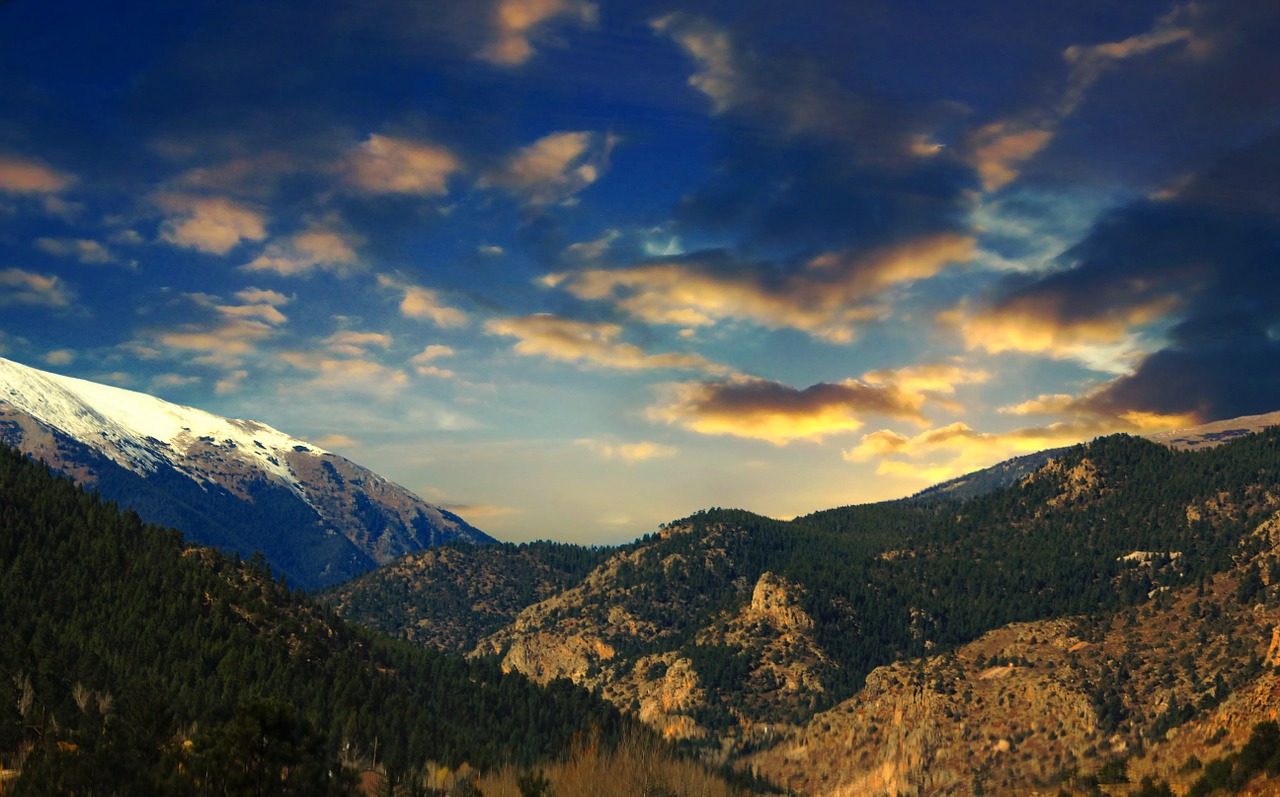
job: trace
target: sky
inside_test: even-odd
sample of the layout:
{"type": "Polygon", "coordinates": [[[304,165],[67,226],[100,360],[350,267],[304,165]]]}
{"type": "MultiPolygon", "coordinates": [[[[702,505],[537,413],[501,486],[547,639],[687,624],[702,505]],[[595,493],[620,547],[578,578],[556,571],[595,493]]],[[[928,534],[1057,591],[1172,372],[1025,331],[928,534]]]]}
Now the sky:
{"type": "Polygon", "coordinates": [[[227,416],[257,419],[370,467],[502,539],[618,544],[705,507],[740,507],[778,518],[900,496],[1012,456],[1116,432],[1140,433],[1280,409],[1280,10],[1275,0],[1160,1],[882,0],[768,2],[704,0],[323,0],[64,3],[0,0],[0,355],[38,368],[138,390],[227,416]]]}

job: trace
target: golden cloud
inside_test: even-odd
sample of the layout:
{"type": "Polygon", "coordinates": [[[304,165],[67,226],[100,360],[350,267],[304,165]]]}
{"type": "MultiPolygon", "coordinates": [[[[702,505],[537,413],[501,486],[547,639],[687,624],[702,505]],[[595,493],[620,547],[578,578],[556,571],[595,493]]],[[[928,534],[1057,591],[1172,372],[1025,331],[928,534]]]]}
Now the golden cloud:
{"type": "Polygon", "coordinates": [[[53,194],[61,191],[74,182],[74,177],[53,169],[38,162],[9,157],[0,157],[0,192],[18,194],[53,194]]]}
{"type": "Polygon", "coordinates": [[[797,440],[819,441],[828,436],[856,431],[865,425],[864,418],[869,415],[884,415],[927,424],[920,410],[923,399],[891,385],[874,385],[851,379],[836,383],[821,383],[802,389],[755,377],[736,376],[727,380],[715,382],[692,382],[670,385],[666,400],[647,411],[650,419],[680,426],[703,434],[726,435],[764,440],[777,445],[784,445],[797,440]]]}
{"type": "Polygon", "coordinates": [[[1088,315],[1071,314],[1066,305],[1072,298],[1066,294],[1045,291],[1013,297],[993,306],[972,313],[962,306],[939,315],[939,322],[959,327],[968,350],[982,349],[991,353],[1018,352],[1045,354],[1058,358],[1075,358],[1102,370],[1123,371],[1138,352],[1133,337],[1136,330],[1170,315],[1182,304],[1177,296],[1126,297],[1128,304],[1100,302],[1088,315]]]}
{"type": "Polygon", "coordinates": [[[661,369],[665,368],[702,370],[713,373],[727,373],[729,369],[715,364],[698,355],[674,353],[648,354],[636,345],[618,341],[623,328],[615,324],[578,321],[548,314],[537,314],[526,316],[491,320],[486,323],[486,331],[492,334],[520,338],[513,348],[517,353],[528,356],[539,356],[558,361],[625,370],[661,369]]]}
{"type": "Polygon", "coordinates": [[[266,237],[266,218],[262,213],[246,205],[222,197],[205,197],[180,194],[160,194],[155,202],[169,217],[160,227],[161,239],[174,245],[212,254],[224,255],[243,241],[259,241],[266,237]]]}
{"type": "Polygon", "coordinates": [[[350,184],[368,193],[379,194],[444,195],[448,193],[447,181],[451,176],[462,169],[462,162],[445,147],[415,140],[372,134],[351,154],[348,165],[350,184]]]}
{"type": "Polygon", "coordinates": [[[494,9],[492,17],[492,34],[489,42],[476,56],[496,65],[511,67],[521,65],[530,59],[535,52],[532,40],[537,34],[539,29],[553,20],[560,19],[586,25],[595,25],[598,12],[596,4],[582,0],[499,0],[494,9]]]}
{"type": "Polygon", "coordinates": [[[69,306],[74,297],[74,293],[64,280],[55,275],[44,275],[15,268],[0,271],[0,305],[18,304],[59,308],[69,306]]]}
{"type": "Polygon", "coordinates": [[[443,304],[436,292],[430,289],[404,282],[386,275],[379,275],[378,283],[381,287],[401,292],[400,312],[406,317],[431,322],[440,327],[446,328],[465,326],[469,321],[467,314],[460,310],[443,304]]]}
{"type": "Polygon", "coordinates": [[[851,342],[857,325],[880,316],[883,310],[870,302],[888,289],[934,276],[951,264],[972,260],[976,251],[973,237],[944,232],[862,253],[828,253],[814,258],[803,271],[780,279],[753,268],[715,270],[693,260],[662,261],[616,270],[597,269],[546,275],[543,284],[562,287],[583,300],[609,301],[632,316],[651,323],[695,327],[712,325],[721,320],[748,320],[769,328],[793,328],[833,342],[851,342]]]}
{"type": "Polygon", "coordinates": [[[1075,444],[1098,436],[1122,432],[1139,434],[1194,425],[1198,420],[1194,415],[1153,413],[1103,407],[1096,399],[1105,390],[1105,385],[1082,396],[1042,395],[1035,399],[1001,408],[1000,412],[1016,415],[1039,415],[1056,416],[1063,419],[1040,426],[1031,426],[995,433],[977,431],[962,422],[908,436],[886,429],[864,435],[859,445],[842,453],[846,460],[856,462],[879,460],[877,474],[907,476],[935,482],[978,470],[1014,456],[1075,444]],[[932,461],[939,454],[945,454],[945,462],[932,461]]]}

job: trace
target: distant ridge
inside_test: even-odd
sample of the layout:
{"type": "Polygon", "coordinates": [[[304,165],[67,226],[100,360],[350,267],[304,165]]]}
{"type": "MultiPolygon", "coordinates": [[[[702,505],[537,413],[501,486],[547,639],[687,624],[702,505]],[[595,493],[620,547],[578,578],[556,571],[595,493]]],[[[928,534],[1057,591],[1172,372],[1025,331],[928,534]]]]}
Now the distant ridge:
{"type": "Polygon", "coordinates": [[[409,552],[452,540],[486,543],[494,540],[457,516],[345,458],[255,421],[230,419],[140,393],[45,372],[0,358],[0,439],[122,505],[136,510],[145,520],[177,528],[199,543],[238,551],[246,556],[260,550],[275,569],[284,572],[293,584],[310,588],[342,581],[409,552]]]}
{"type": "Polygon", "coordinates": [[[1144,435],[1147,439],[1182,450],[1210,448],[1246,435],[1255,433],[1272,426],[1280,425],[1280,411],[1265,414],[1240,417],[1212,422],[1198,426],[1144,435]]]}

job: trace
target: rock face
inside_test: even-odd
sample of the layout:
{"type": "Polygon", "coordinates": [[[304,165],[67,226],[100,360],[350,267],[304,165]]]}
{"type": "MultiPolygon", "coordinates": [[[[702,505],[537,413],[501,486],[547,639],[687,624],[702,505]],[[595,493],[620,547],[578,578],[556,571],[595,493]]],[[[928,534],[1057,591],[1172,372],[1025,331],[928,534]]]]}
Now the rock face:
{"type": "MultiPolygon", "coordinates": [[[[824,691],[823,670],[834,666],[813,640],[813,621],[800,606],[799,588],[768,572],[753,583],[727,579],[708,589],[696,589],[689,581],[689,573],[732,571],[731,557],[714,534],[701,542],[698,558],[680,552],[664,555],[648,545],[620,551],[567,591],[524,608],[511,624],[481,641],[472,655],[498,655],[505,670],[516,670],[541,683],[563,677],[600,692],[621,709],[632,712],[671,739],[696,739],[708,734],[698,718],[708,711],[723,711],[726,695],[711,686],[694,652],[742,663],[743,678],[733,683],[735,733],[750,734],[758,726],[773,724],[779,714],[799,711],[824,691]],[[631,574],[642,570],[664,572],[668,595],[654,595],[652,582],[633,580],[631,574]],[[738,607],[719,612],[700,612],[698,602],[709,605],[727,600],[738,607]],[[692,617],[703,625],[681,624],[692,617]]],[[[692,533],[688,528],[673,526],[662,532],[662,540],[692,533]]]]}
{"type": "Polygon", "coordinates": [[[122,505],[136,510],[145,520],[179,528],[197,542],[236,550],[247,556],[258,550],[295,584],[310,588],[348,578],[406,553],[452,539],[486,542],[491,539],[459,518],[345,458],[257,422],[225,418],[135,392],[43,372],[0,358],[0,439],[122,505]]]}
{"type": "MultiPolygon", "coordinates": [[[[1241,581],[1280,566],[1276,547],[1270,545],[1260,555],[1242,555],[1236,567],[1198,586],[1189,586],[1113,617],[1092,621],[1081,618],[1009,625],[947,654],[892,664],[872,671],[859,694],[814,717],[803,729],[750,759],[748,766],[783,786],[811,796],[897,795],[1056,794],[1109,761],[1124,761],[1132,783],[1147,775],[1166,779],[1184,791],[1199,773],[1182,768],[1194,756],[1205,762],[1240,748],[1256,723],[1276,718],[1280,707],[1280,686],[1273,669],[1280,658],[1280,583],[1268,583],[1253,600],[1241,602],[1241,581]]],[[[1280,522],[1279,512],[1258,529],[1269,536],[1280,522]]]]}

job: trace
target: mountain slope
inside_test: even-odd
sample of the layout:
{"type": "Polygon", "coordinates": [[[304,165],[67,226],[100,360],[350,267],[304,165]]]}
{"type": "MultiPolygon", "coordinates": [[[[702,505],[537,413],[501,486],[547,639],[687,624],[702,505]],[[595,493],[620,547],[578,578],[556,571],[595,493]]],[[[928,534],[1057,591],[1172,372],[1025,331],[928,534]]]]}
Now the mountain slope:
{"type": "MultiPolygon", "coordinates": [[[[397,644],[349,624],[270,578],[261,566],[233,561],[212,548],[185,548],[180,534],[146,525],[9,448],[0,446],[0,769],[22,768],[48,782],[27,794],[158,794],[225,793],[217,787],[174,786],[185,778],[228,778],[233,768],[219,756],[239,749],[256,722],[271,741],[304,746],[336,769],[338,757],[368,766],[371,756],[392,773],[424,768],[429,760],[455,768],[465,760],[485,768],[511,762],[526,766],[567,746],[573,737],[596,730],[608,741],[624,728],[616,712],[584,691],[562,683],[545,690],[493,666],[397,644]],[[92,786],[58,781],[68,773],[88,779],[92,786]]],[[[323,790],[293,787],[268,793],[323,794],[323,790]]]]}
{"type": "Polygon", "coordinates": [[[12,445],[123,505],[133,507],[148,521],[180,528],[200,542],[248,553],[260,551],[295,583],[308,588],[344,580],[403,554],[447,541],[493,542],[490,538],[453,514],[425,502],[407,490],[346,459],[257,422],[228,419],[143,394],[43,372],[0,358],[0,442],[12,445]]]}
{"type": "MultiPolygon", "coordinates": [[[[944,501],[925,506],[896,503],[834,509],[784,522],[729,509],[698,513],[617,551],[571,588],[523,608],[510,623],[483,638],[474,651],[546,683],[562,676],[601,692],[607,699],[673,737],[696,739],[736,756],[805,726],[815,714],[859,693],[873,672],[894,662],[956,649],[1010,623],[1037,622],[1084,613],[1108,614],[1147,604],[1164,589],[1176,589],[1230,570],[1250,532],[1280,507],[1280,432],[1273,430],[1208,450],[1181,451],[1122,434],[1071,448],[1017,484],[962,501],[944,501]]],[[[401,600],[417,600],[412,589],[401,593],[401,600]]]]}

